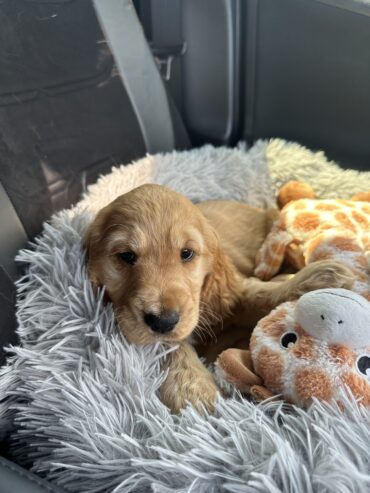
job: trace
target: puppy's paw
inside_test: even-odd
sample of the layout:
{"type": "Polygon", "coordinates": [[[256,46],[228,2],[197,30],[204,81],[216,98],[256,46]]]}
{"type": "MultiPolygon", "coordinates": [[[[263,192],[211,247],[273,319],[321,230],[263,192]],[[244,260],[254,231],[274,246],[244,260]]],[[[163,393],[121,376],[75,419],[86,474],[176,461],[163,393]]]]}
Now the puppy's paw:
{"type": "Polygon", "coordinates": [[[171,409],[173,413],[177,414],[188,405],[192,405],[201,415],[206,411],[212,413],[214,410],[215,404],[219,391],[211,375],[207,375],[201,372],[198,376],[196,372],[189,381],[182,381],[181,385],[178,383],[173,385],[165,382],[161,389],[161,399],[164,404],[171,409]]]}
{"type": "Polygon", "coordinates": [[[190,404],[202,415],[206,410],[210,413],[214,413],[215,405],[216,401],[219,394],[219,390],[214,381],[210,379],[200,380],[196,383],[195,388],[186,392],[185,399],[186,403],[190,404]]]}
{"type": "Polygon", "coordinates": [[[293,282],[293,294],[292,298],[296,297],[296,298],[307,292],[324,288],[340,288],[351,289],[355,280],[355,277],[352,271],[346,266],[339,262],[328,260],[324,260],[311,263],[295,275],[293,282]]]}

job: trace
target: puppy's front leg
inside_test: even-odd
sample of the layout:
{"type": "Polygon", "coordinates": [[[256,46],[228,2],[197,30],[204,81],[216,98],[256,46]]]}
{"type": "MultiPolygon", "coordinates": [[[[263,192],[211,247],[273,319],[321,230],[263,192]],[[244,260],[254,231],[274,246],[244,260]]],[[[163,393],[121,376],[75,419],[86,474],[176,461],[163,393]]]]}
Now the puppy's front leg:
{"type": "Polygon", "coordinates": [[[171,412],[177,413],[189,403],[195,407],[198,411],[203,412],[203,407],[212,412],[217,397],[218,389],[211,374],[201,362],[192,346],[186,342],[180,342],[178,349],[169,354],[166,361],[166,365],[168,368],[168,375],[160,390],[162,402],[173,411],[171,412]]]}

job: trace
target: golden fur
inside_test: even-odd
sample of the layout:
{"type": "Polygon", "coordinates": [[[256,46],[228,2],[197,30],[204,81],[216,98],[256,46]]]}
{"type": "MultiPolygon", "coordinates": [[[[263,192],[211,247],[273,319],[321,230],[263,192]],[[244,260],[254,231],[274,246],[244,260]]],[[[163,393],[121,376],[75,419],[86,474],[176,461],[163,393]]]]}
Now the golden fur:
{"type": "Polygon", "coordinates": [[[203,406],[212,409],[218,391],[212,376],[199,359],[194,346],[213,360],[226,346],[234,345],[241,331],[246,345],[250,332],[258,321],[280,303],[297,298],[304,292],[324,287],[351,287],[353,280],[352,274],[346,267],[331,261],[317,262],[306,267],[295,275],[266,283],[251,277],[256,254],[266,237],[277,214],[276,210],[262,211],[237,202],[213,201],[195,205],[178,193],[160,185],[143,185],[121,196],[100,211],[88,230],[86,237],[89,275],[94,285],[106,287],[106,291],[113,304],[121,328],[128,341],[139,344],[150,344],[157,341],[179,345],[169,356],[166,363],[169,371],[161,390],[162,400],[176,413],[189,402],[199,409],[203,406]],[[179,319],[173,330],[162,334],[153,331],[144,320],[144,314],[151,313],[158,317],[170,312],[179,313],[179,319]],[[121,259],[121,252],[135,252],[136,260],[132,265],[121,259]],[[186,262],[180,257],[184,249],[193,251],[195,256],[186,262]]]}

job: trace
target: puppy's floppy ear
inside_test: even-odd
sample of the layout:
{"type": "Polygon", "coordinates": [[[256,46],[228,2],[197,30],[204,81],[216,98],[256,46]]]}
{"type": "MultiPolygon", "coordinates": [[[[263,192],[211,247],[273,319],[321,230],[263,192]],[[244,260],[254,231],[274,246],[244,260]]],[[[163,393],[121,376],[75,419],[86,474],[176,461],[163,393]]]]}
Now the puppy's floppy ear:
{"type": "Polygon", "coordinates": [[[86,249],[87,255],[89,255],[90,251],[93,241],[96,241],[98,235],[97,232],[96,217],[89,225],[82,239],[82,243],[84,248],[86,249]]]}
{"type": "Polygon", "coordinates": [[[87,270],[90,281],[95,288],[102,286],[98,279],[97,273],[95,268],[94,268],[92,260],[94,256],[94,245],[98,242],[100,238],[99,229],[99,223],[96,218],[89,226],[83,238],[83,246],[86,250],[86,256],[87,270]]]}
{"type": "Polygon", "coordinates": [[[201,296],[201,300],[212,310],[217,312],[222,316],[227,316],[231,311],[237,301],[240,288],[240,279],[238,275],[237,270],[231,260],[227,257],[222,248],[216,231],[208,224],[205,234],[205,238],[208,251],[211,261],[210,270],[205,279],[202,287],[201,296]]]}

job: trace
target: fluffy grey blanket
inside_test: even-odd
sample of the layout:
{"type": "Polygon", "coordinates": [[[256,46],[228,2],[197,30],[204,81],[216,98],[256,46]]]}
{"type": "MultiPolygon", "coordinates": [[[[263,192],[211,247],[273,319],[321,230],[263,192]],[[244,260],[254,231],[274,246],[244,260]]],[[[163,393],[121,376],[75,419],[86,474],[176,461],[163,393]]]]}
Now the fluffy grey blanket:
{"type": "Polygon", "coordinates": [[[243,148],[232,150],[207,147],[193,151],[148,157],[132,165],[115,169],[91,188],[83,200],[77,206],[54,217],[31,248],[20,253],[19,260],[29,265],[26,276],[18,282],[18,317],[21,346],[10,349],[8,365],[0,371],[0,431],[11,436],[11,454],[16,461],[72,492],[127,492],[131,491],[180,492],[330,492],[337,493],[370,491],[370,412],[358,408],[355,402],[349,402],[346,411],[317,403],[307,412],[271,402],[256,406],[236,394],[225,400],[220,398],[215,415],[200,416],[189,407],[179,416],[172,416],[159,400],[158,389],[163,378],[159,366],[164,354],[164,347],[138,347],[127,344],[117,329],[111,306],[102,304],[101,296],[94,295],[86,275],[81,238],[89,221],[96,210],[130,188],[148,181],[166,184],[196,200],[211,198],[234,198],[261,207],[273,201],[265,158],[269,144],[261,142],[247,152],[243,148]]]}

